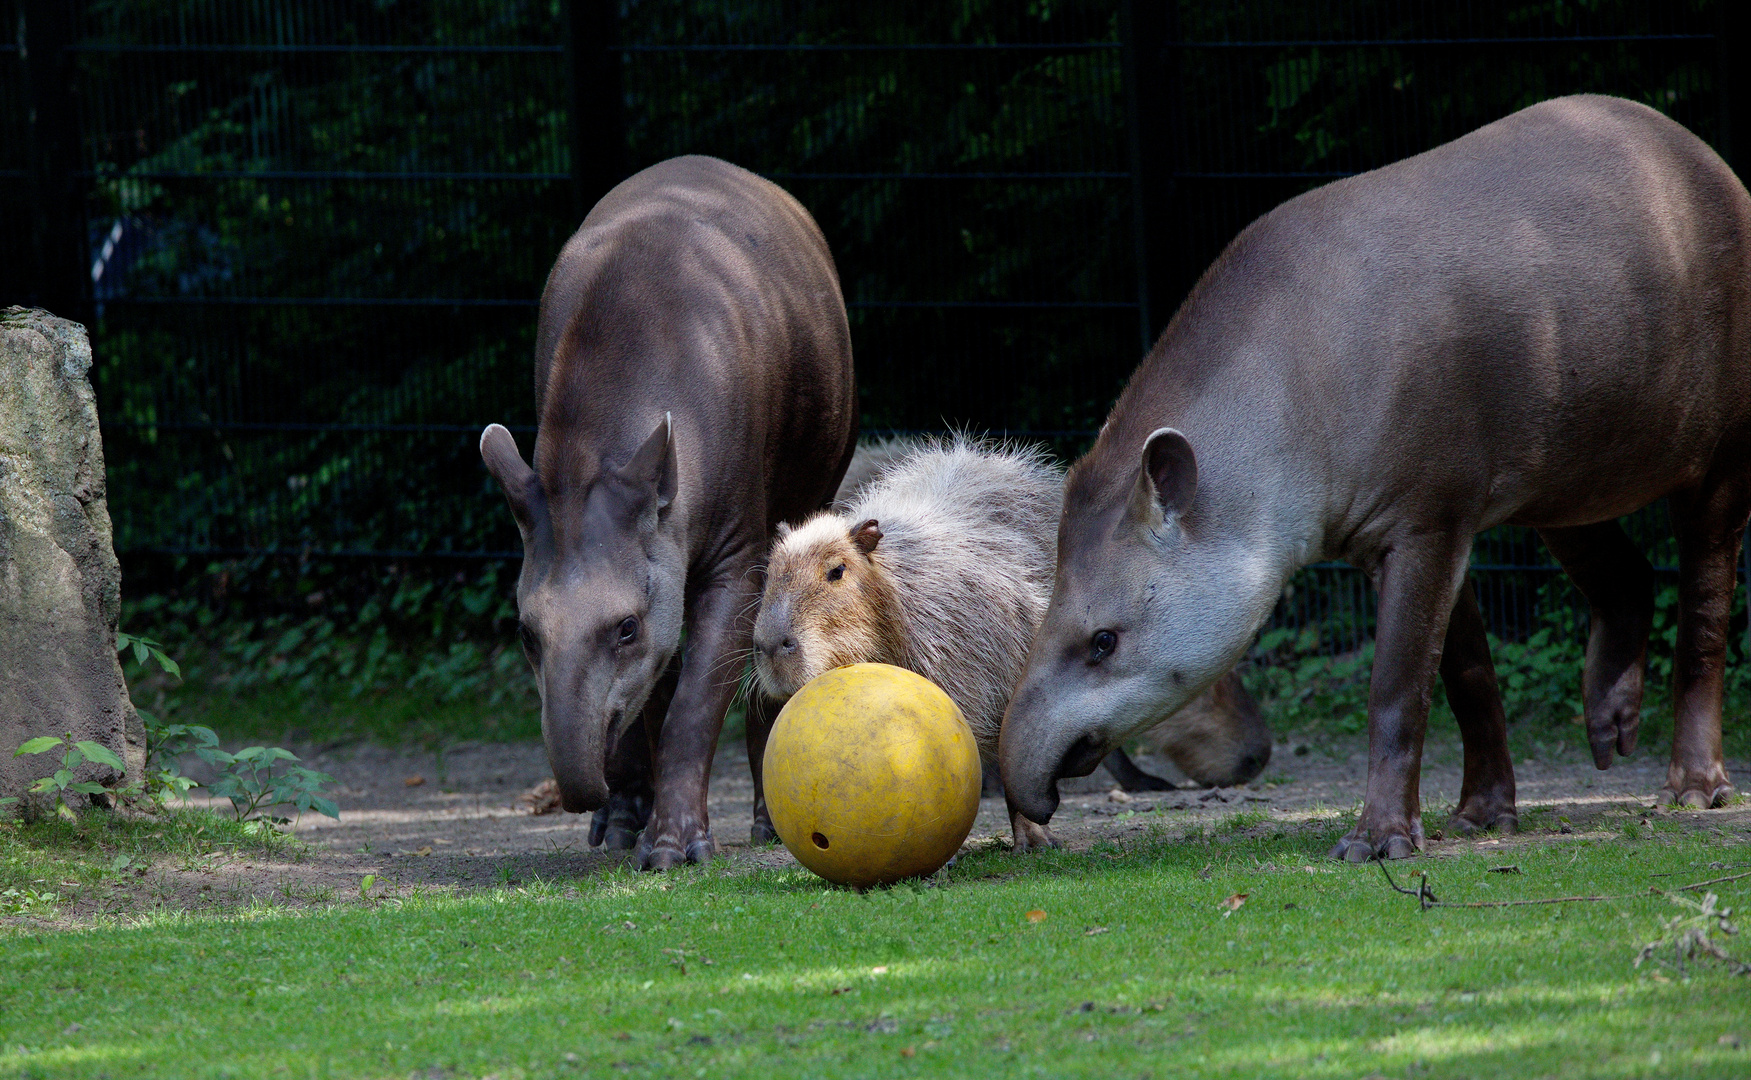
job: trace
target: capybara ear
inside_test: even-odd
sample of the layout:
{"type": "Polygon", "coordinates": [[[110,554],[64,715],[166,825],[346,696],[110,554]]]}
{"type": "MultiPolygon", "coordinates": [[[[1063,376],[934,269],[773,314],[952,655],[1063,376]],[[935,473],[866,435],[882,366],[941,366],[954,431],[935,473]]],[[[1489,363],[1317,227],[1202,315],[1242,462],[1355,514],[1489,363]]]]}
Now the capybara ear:
{"type": "Polygon", "coordinates": [[[659,514],[673,502],[678,486],[678,468],[676,449],[674,443],[671,413],[667,412],[641,447],[624,466],[617,470],[618,477],[644,496],[654,496],[655,507],[659,514]]]}
{"type": "Polygon", "coordinates": [[[1152,498],[1164,516],[1176,516],[1183,513],[1191,503],[1197,489],[1197,464],[1191,445],[1184,435],[1176,429],[1165,427],[1156,430],[1146,439],[1143,449],[1139,484],[1149,488],[1152,498]]]}
{"type": "Polygon", "coordinates": [[[868,519],[851,530],[850,537],[852,541],[866,557],[872,553],[883,536],[876,519],[868,519]]]}
{"type": "Polygon", "coordinates": [[[542,493],[537,475],[521,457],[513,437],[504,426],[494,423],[484,429],[480,442],[480,451],[485,465],[501,486],[520,529],[526,536],[542,503],[542,493]]]}

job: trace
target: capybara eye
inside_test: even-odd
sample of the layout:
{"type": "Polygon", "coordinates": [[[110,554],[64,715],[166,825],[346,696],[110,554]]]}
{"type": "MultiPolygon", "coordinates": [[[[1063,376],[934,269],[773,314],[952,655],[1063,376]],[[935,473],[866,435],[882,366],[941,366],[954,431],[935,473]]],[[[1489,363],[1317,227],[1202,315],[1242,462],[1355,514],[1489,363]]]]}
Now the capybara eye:
{"type": "Polygon", "coordinates": [[[528,624],[519,622],[518,631],[520,642],[527,658],[532,665],[538,665],[540,661],[540,645],[539,640],[528,624]]]}
{"type": "Polygon", "coordinates": [[[628,645],[636,641],[639,631],[639,620],[635,617],[629,616],[619,625],[619,630],[617,644],[623,646],[628,645]]]}
{"type": "Polygon", "coordinates": [[[843,576],[845,571],[845,566],[841,564],[835,566],[829,570],[826,576],[827,580],[831,582],[840,580],[843,576]]]}
{"type": "Polygon", "coordinates": [[[1090,639],[1090,646],[1089,663],[1094,664],[1100,662],[1115,650],[1117,642],[1117,636],[1113,631],[1104,629],[1096,632],[1090,639]]]}

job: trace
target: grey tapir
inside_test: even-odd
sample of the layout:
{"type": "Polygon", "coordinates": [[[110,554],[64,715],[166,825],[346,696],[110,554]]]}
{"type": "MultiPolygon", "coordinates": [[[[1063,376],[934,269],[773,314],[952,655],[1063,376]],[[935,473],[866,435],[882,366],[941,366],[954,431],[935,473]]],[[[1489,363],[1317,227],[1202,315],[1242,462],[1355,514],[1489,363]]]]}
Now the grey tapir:
{"type": "Polygon", "coordinates": [[[1668,496],[1678,537],[1681,599],[1675,662],[1676,735],[1664,794],[1689,807],[1717,806],[1732,793],[1721,751],[1722,671],[1736,556],[1751,503],[1751,199],[1729,167],[1693,134],[1649,108],[1620,99],[1585,95],[1540,103],[1427,153],[1296,197],[1246,228],[1202,277],[1118,400],[1095,445],[1068,476],[1052,598],[1003,724],[999,757],[1011,807],[1044,824],[1056,807],[1055,779],[1089,772],[1118,741],[1171,713],[1235,664],[1299,566],[1338,557],[1363,568],[1379,592],[1379,612],[1369,706],[1369,774],[1363,815],[1332,855],[1353,860],[1408,856],[1423,844],[1418,773],[1433,680],[1439,672],[1459,721],[1466,763],[1453,829],[1515,826],[1514,779],[1483,619],[1465,576],[1474,534],[1503,522],[1536,527],[1592,607],[1583,690],[1589,739],[1599,768],[1635,747],[1652,605],[1651,569],[1613,519],[1668,496]]]}
{"type": "Polygon", "coordinates": [[[639,865],[654,869],[711,857],[706,787],[717,738],[748,653],[752,616],[763,586],[760,569],[775,523],[808,515],[829,502],[855,448],[857,412],[848,325],[833,260],[817,225],[797,201],[767,180],[715,158],[690,156],[664,161],[622,182],[598,203],[560,253],[542,294],[534,367],[538,427],[531,470],[506,429],[492,424],[481,437],[481,456],[503,487],[522,534],[525,556],[518,587],[521,639],[541,691],[543,734],[563,806],[570,812],[597,811],[591,841],[630,848],[637,838],[639,865]]]}

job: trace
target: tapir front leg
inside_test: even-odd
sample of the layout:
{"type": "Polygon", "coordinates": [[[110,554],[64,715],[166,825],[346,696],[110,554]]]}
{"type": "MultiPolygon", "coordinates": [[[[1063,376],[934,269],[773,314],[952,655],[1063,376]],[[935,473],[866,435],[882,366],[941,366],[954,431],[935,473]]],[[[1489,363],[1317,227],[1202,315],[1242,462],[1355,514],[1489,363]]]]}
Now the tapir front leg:
{"type": "Polygon", "coordinates": [[[1333,847],[1331,856],[1351,862],[1408,857],[1422,848],[1424,840],[1420,809],[1420,765],[1434,680],[1450,618],[1465,571],[1471,534],[1423,535],[1392,546],[1373,570],[1378,590],[1378,621],[1368,709],[1369,759],[1365,801],[1359,824],[1333,847]]]}
{"type": "Polygon", "coordinates": [[[1675,724],[1672,755],[1661,800],[1698,810],[1724,805],[1735,793],[1724,766],[1722,739],[1722,700],[1729,617],[1736,581],[1736,568],[1750,501],[1751,478],[1736,478],[1671,498],[1679,549],[1679,607],[1674,666],[1675,724]]]}
{"type": "Polygon", "coordinates": [[[636,845],[639,834],[647,824],[653,805],[653,762],[662,724],[675,690],[680,670],[680,657],[672,660],[647,699],[639,717],[618,737],[608,757],[606,775],[609,788],[608,802],[594,812],[589,837],[590,846],[602,845],[608,850],[630,850],[636,845]]]}
{"type": "Polygon", "coordinates": [[[655,808],[638,846],[639,865],[645,869],[663,869],[683,863],[709,861],[716,847],[709,828],[707,800],[710,771],[724,717],[735,694],[750,645],[751,625],[744,615],[758,600],[761,585],[751,566],[739,563],[716,574],[701,588],[689,606],[685,652],[675,696],[665,719],[657,751],[655,808]]]}
{"type": "Polygon", "coordinates": [[[1447,826],[1449,831],[1467,834],[1494,827],[1509,833],[1517,830],[1515,777],[1506,737],[1506,724],[1500,692],[1488,644],[1486,627],[1470,582],[1464,582],[1452,613],[1438,670],[1460,729],[1464,756],[1462,786],[1459,803],[1447,826]]]}

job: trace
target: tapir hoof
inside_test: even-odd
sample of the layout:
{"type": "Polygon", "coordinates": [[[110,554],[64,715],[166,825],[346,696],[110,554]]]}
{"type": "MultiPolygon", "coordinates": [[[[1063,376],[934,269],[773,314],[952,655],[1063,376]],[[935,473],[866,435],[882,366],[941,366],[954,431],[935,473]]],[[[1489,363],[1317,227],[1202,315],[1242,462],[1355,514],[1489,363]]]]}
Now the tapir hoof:
{"type": "Polygon", "coordinates": [[[757,847],[769,845],[778,841],[778,836],[765,809],[761,808],[755,814],[750,831],[750,844],[757,847]]]}
{"type": "Polygon", "coordinates": [[[663,830],[661,835],[653,839],[650,834],[653,830],[647,830],[646,836],[639,844],[638,858],[640,869],[659,871],[688,863],[704,863],[710,861],[715,852],[715,843],[708,830],[698,830],[691,838],[683,839],[677,831],[663,830]]]}
{"type": "Polygon", "coordinates": [[[1468,836],[1494,829],[1505,835],[1515,834],[1518,830],[1517,813],[1511,808],[1494,812],[1465,809],[1461,808],[1448,821],[1445,828],[1448,833],[1468,836]]]}
{"type": "Polygon", "coordinates": [[[640,834],[648,820],[651,808],[651,798],[649,793],[610,793],[607,803],[595,811],[592,818],[589,840],[591,846],[603,846],[608,850],[631,850],[636,844],[640,834]]]}
{"type": "Polygon", "coordinates": [[[1704,781],[1694,784],[1687,784],[1680,790],[1675,790],[1670,784],[1659,792],[1658,802],[1663,805],[1675,805],[1686,809],[1703,810],[1725,806],[1736,794],[1734,786],[1726,782],[1714,783],[1704,781]]]}
{"type": "Polygon", "coordinates": [[[1372,842],[1358,831],[1341,839],[1330,852],[1330,857],[1352,863],[1362,863],[1377,859],[1395,860],[1408,858],[1418,853],[1418,845],[1405,833],[1399,832],[1388,835],[1378,843],[1372,842]]]}
{"type": "Polygon", "coordinates": [[[1615,755],[1626,757],[1634,752],[1638,742],[1639,724],[1639,708],[1627,710],[1615,710],[1610,714],[1596,718],[1591,716],[1587,718],[1589,744],[1597,769],[1602,771],[1610,768],[1615,755]]]}
{"type": "Polygon", "coordinates": [[[1061,847],[1060,843],[1047,826],[1036,824],[1018,812],[1012,812],[1012,831],[1013,835],[1012,850],[1016,853],[1061,847]]]}

